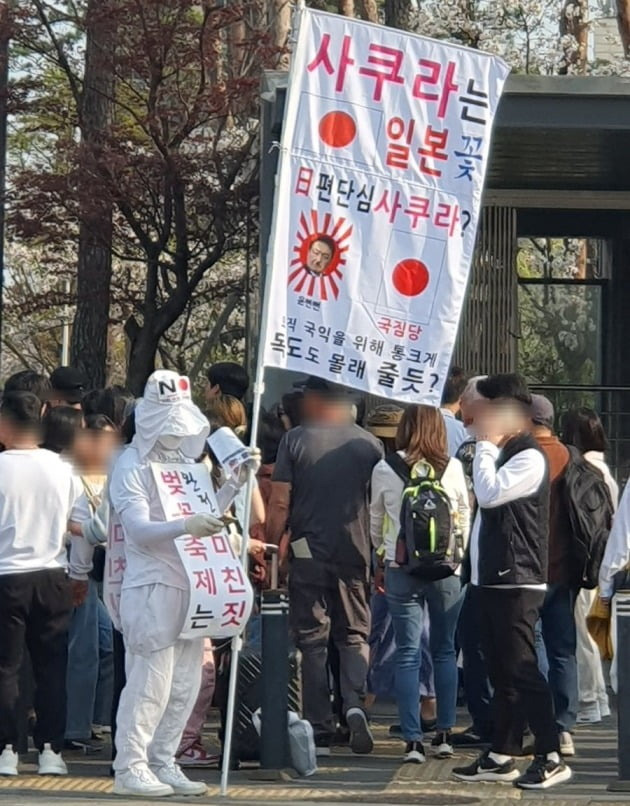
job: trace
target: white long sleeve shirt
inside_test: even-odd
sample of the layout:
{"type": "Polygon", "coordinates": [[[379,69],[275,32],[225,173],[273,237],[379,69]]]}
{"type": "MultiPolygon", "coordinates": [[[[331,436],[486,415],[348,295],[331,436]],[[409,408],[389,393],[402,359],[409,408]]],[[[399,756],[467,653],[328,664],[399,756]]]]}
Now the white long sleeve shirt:
{"type": "MultiPolygon", "coordinates": [[[[384,544],[386,561],[395,561],[395,550],[397,537],[400,530],[400,515],[404,484],[401,477],[382,459],[375,466],[372,474],[371,487],[370,520],[370,533],[373,546],[378,549],[384,544]]],[[[457,519],[457,527],[461,532],[466,546],[470,529],[470,511],[468,491],[462,465],[457,459],[450,459],[441,479],[441,483],[451,502],[452,510],[457,519]]],[[[404,452],[399,454],[404,457],[404,452]]]]}
{"type": "MultiPolygon", "coordinates": [[[[479,508],[476,515],[471,536],[470,552],[471,566],[471,583],[479,586],[479,538],[482,514],[481,509],[489,509],[499,507],[516,500],[534,495],[538,490],[544,479],[546,468],[545,459],[541,451],[529,448],[517,454],[497,470],[496,462],[500,454],[500,448],[489,442],[481,441],[477,443],[473,467],[473,485],[479,508]]],[[[546,585],[511,586],[545,590],[546,585]]]]}
{"type": "Polygon", "coordinates": [[[617,508],[618,486],[612,477],[608,468],[603,459],[603,455],[595,452],[585,453],[585,458],[593,464],[602,472],[610,490],[613,506],[617,507],[611,530],[599,574],[599,582],[600,596],[604,598],[610,598],[614,591],[614,576],[626,567],[630,561],[630,481],[626,486],[617,508]]]}

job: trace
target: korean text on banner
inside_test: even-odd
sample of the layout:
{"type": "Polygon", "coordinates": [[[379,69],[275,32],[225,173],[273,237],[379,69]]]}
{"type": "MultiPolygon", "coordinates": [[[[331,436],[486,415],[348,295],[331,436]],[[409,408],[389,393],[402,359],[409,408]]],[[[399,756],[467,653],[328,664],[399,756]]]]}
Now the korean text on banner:
{"type": "Polygon", "coordinates": [[[124,535],[123,528],[117,515],[114,511],[110,509],[106,558],[103,583],[103,596],[106,607],[116,629],[121,632],[120,611],[120,601],[124,574],[126,567],[126,558],[124,544],[124,535]]]}
{"type": "Polygon", "coordinates": [[[291,70],[282,139],[267,294],[264,365],[305,372],[392,399],[438,404],[453,350],[474,247],[494,116],[509,69],[498,57],[330,14],[303,10],[291,70]]]}
{"type": "MultiPolygon", "coordinates": [[[[250,616],[253,604],[253,592],[249,580],[233,550],[227,532],[204,538],[185,536],[174,540],[190,586],[190,602],[180,638],[207,637],[221,639],[239,635],[250,616]]],[[[202,464],[155,464],[152,470],[165,516],[167,520],[189,516],[202,511],[219,516],[218,508],[208,469],[202,464]]]]}
{"type": "Polygon", "coordinates": [[[218,463],[228,475],[234,478],[238,477],[241,469],[245,465],[251,461],[251,457],[250,452],[247,448],[230,428],[222,427],[216,431],[208,438],[207,443],[214,454],[218,463]]]}

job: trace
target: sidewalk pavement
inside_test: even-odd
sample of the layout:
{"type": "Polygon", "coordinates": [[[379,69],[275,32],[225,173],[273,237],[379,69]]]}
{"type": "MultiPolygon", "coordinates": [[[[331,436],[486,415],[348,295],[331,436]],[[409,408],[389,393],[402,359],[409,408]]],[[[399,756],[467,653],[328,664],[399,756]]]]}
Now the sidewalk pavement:
{"type": "MultiPolygon", "coordinates": [[[[482,802],[484,806],[508,806],[511,801],[544,801],[546,806],[573,806],[580,804],[629,806],[628,796],[609,793],[605,787],[617,777],[616,722],[611,717],[599,725],[578,728],[575,737],[578,755],[571,763],[574,770],[574,780],[565,786],[541,793],[522,792],[510,786],[479,784],[466,785],[454,781],[450,775],[452,767],[475,757],[473,751],[458,755],[456,760],[440,761],[432,758],[423,765],[401,765],[402,742],[388,739],[387,728],[392,719],[377,718],[375,725],[376,750],[369,756],[354,756],[345,748],[333,751],[331,758],[322,760],[319,771],[311,778],[272,782],[256,780],[256,768],[250,767],[232,773],[228,798],[222,799],[219,794],[219,773],[215,770],[196,770],[188,772],[192,778],[207,781],[209,788],[208,795],[200,798],[142,799],[139,803],[235,804],[315,804],[322,806],[337,804],[375,804],[382,806],[409,804],[416,806],[463,806],[482,802]]],[[[73,754],[64,754],[71,770],[68,778],[40,778],[36,775],[35,754],[31,753],[15,779],[0,779],[0,805],[27,806],[38,804],[73,806],[104,806],[124,802],[112,795],[106,753],[89,757],[73,754]]],[[[523,758],[518,765],[525,767],[529,761],[523,758]]]]}

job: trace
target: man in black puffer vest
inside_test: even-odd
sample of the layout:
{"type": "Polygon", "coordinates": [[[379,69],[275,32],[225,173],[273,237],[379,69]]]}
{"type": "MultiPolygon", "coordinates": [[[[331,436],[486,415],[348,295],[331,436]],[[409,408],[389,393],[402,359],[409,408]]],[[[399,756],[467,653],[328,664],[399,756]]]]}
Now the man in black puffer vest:
{"type": "Polygon", "coordinates": [[[496,375],[479,382],[478,390],[488,403],[475,421],[477,445],[473,468],[473,483],[479,507],[470,540],[471,588],[480,616],[480,637],[493,689],[494,732],[491,748],[470,766],[453,770],[459,780],[510,782],[524,789],[546,789],[571,779],[571,771],[561,758],[552,695],[546,680],[539,670],[535,646],[535,629],[545,597],[547,577],[549,512],[549,474],[545,456],[529,432],[531,398],[524,380],[517,375],[496,375]],[[535,760],[522,776],[516,768],[513,756],[520,753],[523,733],[528,723],[535,737],[535,760]]]}

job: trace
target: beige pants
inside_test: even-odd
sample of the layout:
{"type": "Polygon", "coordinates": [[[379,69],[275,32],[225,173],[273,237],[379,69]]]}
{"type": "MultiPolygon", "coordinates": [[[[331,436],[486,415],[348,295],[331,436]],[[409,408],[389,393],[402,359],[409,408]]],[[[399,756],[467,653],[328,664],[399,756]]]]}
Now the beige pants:
{"type": "Polygon", "coordinates": [[[598,594],[598,589],[586,590],[582,589],[577,598],[575,608],[575,616],[577,635],[577,647],[576,652],[578,675],[579,702],[581,707],[597,704],[608,706],[608,698],[599,648],[588,632],[586,622],[586,618],[598,594]]]}

